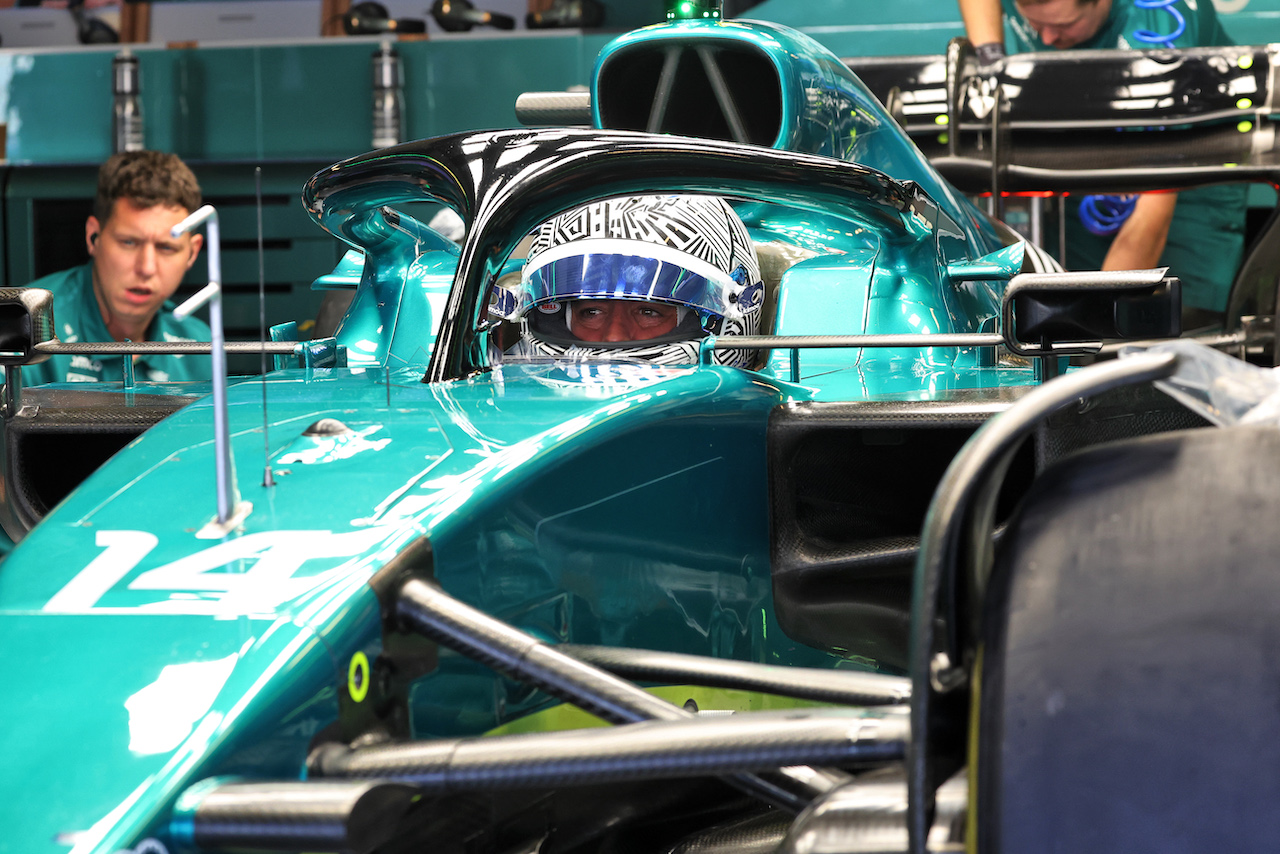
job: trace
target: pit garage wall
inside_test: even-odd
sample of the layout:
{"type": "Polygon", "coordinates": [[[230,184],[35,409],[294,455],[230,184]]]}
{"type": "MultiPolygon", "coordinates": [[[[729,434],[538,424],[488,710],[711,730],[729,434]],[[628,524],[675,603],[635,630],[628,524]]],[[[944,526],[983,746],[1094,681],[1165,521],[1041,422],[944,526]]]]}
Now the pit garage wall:
{"type": "MultiPolygon", "coordinates": [[[[314,318],[321,297],[309,290],[310,281],[333,268],[344,248],[312,225],[297,200],[302,183],[315,170],[370,148],[372,98],[370,60],[382,41],[376,37],[347,37],[288,43],[188,46],[138,45],[146,145],[180,154],[194,167],[209,200],[222,208],[229,336],[257,337],[257,265],[254,166],[263,165],[268,323],[314,318]]],[[[111,63],[116,46],[63,49],[0,50],[0,114],[7,125],[6,164],[0,167],[0,286],[23,285],[42,274],[84,261],[83,221],[89,210],[96,166],[111,149],[111,63]]],[[[522,91],[563,89],[588,82],[596,54],[617,32],[550,31],[448,35],[395,43],[404,65],[405,138],[515,125],[514,101],[522,91]]],[[[861,0],[764,0],[745,15],[801,28],[841,56],[939,53],[963,29],[953,0],[896,0],[888,4],[861,0]]],[[[1280,41],[1280,0],[1218,0],[1225,27],[1240,43],[1280,41]]],[[[203,262],[188,276],[187,292],[204,284],[203,262]]],[[[643,7],[656,17],[661,6],[626,1],[631,18],[643,7]]]]}
{"type": "MultiPolygon", "coordinates": [[[[208,201],[220,207],[228,338],[256,338],[258,334],[255,167],[262,165],[268,324],[297,319],[304,326],[316,316],[322,295],[309,290],[311,281],[332,269],[346,248],[312,224],[299,201],[301,187],[315,171],[371,148],[371,59],[381,40],[361,37],[298,43],[181,48],[137,45],[146,146],[180,154],[195,170],[208,201]]],[[[0,50],[0,114],[6,118],[8,164],[0,168],[1,285],[23,285],[44,274],[86,261],[82,225],[90,210],[97,164],[110,155],[112,135],[111,65],[116,47],[39,51],[0,50]]],[[[517,36],[462,36],[398,43],[405,77],[404,138],[419,138],[467,129],[510,127],[515,124],[514,103],[528,89],[562,89],[587,80],[597,52],[613,36],[573,33],[525,33],[517,36]]],[[[208,278],[202,259],[188,275],[180,295],[196,291],[208,278]]]]}

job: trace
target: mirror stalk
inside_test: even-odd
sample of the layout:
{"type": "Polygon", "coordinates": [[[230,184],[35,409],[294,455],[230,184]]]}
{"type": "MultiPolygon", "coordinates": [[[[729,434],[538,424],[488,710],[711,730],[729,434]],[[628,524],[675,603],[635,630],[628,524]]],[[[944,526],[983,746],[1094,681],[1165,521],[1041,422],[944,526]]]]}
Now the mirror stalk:
{"type": "Polygon", "coordinates": [[[212,391],[214,416],[217,525],[225,534],[234,520],[243,517],[230,447],[227,399],[227,379],[221,297],[220,235],[217,212],[212,205],[204,205],[171,229],[171,235],[176,238],[204,223],[209,244],[207,255],[209,284],[174,310],[174,317],[184,319],[207,301],[209,305],[212,339],[212,391]]]}

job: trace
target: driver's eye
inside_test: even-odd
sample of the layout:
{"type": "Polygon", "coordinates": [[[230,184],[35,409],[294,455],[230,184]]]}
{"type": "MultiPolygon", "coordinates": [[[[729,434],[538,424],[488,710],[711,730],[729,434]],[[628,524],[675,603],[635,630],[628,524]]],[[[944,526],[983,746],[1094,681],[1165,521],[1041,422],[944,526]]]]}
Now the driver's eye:
{"type": "Polygon", "coordinates": [[[635,316],[636,322],[642,326],[652,327],[666,322],[668,315],[666,311],[651,307],[644,306],[637,309],[635,316]]]}
{"type": "Polygon", "coordinates": [[[603,323],[605,312],[601,309],[597,307],[587,306],[573,308],[575,324],[583,325],[589,327],[603,323]]]}

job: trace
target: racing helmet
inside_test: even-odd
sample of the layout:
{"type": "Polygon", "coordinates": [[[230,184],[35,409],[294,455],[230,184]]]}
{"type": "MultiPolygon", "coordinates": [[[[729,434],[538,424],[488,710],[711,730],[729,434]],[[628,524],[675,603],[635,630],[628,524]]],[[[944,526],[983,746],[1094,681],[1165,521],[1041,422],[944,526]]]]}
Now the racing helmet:
{"type": "MultiPolygon", "coordinates": [[[[659,364],[695,364],[700,340],[708,335],[750,335],[757,331],[764,297],[759,266],[746,227],[727,202],[718,197],[657,195],[616,198],[584,205],[549,220],[535,232],[508,317],[522,325],[522,340],[510,354],[534,357],[591,360],[640,359],[659,364]],[[632,341],[591,341],[581,328],[575,334],[573,305],[582,300],[622,300],[675,307],[675,326],[661,334],[632,341]]],[[[746,367],[752,362],[752,351],[716,350],[716,363],[746,367]]]]}

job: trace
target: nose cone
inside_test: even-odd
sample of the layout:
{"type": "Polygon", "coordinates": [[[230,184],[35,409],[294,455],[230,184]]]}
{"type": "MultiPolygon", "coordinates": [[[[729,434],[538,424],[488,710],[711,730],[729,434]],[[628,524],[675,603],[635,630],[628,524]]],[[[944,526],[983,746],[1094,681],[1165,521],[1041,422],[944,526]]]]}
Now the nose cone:
{"type": "Polygon", "coordinates": [[[337,708],[319,707],[287,725],[280,724],[280,708],[297,709],[337,679],[332,656],[311,632],[288,621],[137,613],[96,615],[7,613],[0,621],[0,642],[8,655],[8,677],[23,689],[7,692],[1,716],[6,787],[0,810],[5,835],[0,850],[36,854],[66,854],[74,843],[76,851],[129,849],[148,836],[165,834],[172,801],[195,781],[217,773],[225,756],[265,742],[270,748],[249,750],[262,764],[263,777],[296,774],[306,752],[308,733],[334,717],[337,708]],[[288,682],[264,689],[262,675],[291,666],[288,682]]]}
{"type": "Polygon", "coordinates": [[[193,631],[172,632],[180,617],[137,616],[129,628],[121,618],[60,615],[23,616],[12,614],[0,621],[0,641],[8,652],[8,677],[24,688],[7,693],[4,717],[7,789],[0,813],[12,851],[66,853],[68,846],[128,800],[144,783],[161,775],[174,753],[199,727],[234,668],[239,647],[244,643],[234,622],[202,620],[208,635],[193,631]],[[65,642],[70,636],[79,639],[75,650],[65,642]],[[164,644],[143,642],[163,636],[164,644]]]}

